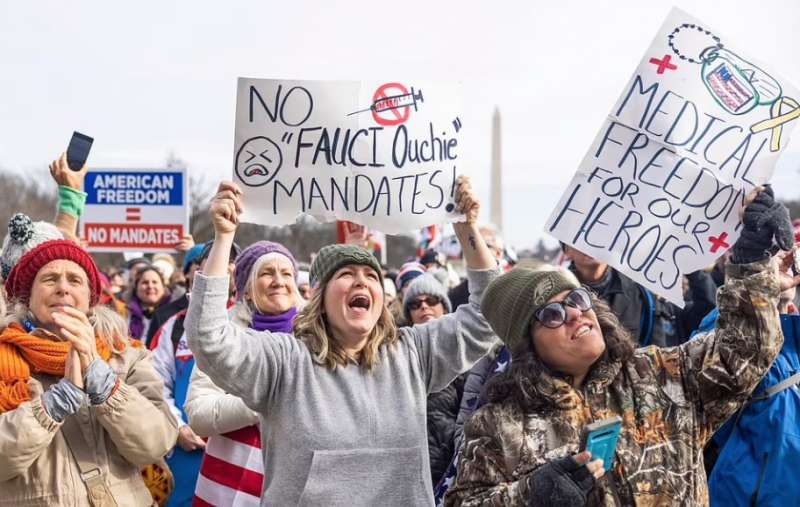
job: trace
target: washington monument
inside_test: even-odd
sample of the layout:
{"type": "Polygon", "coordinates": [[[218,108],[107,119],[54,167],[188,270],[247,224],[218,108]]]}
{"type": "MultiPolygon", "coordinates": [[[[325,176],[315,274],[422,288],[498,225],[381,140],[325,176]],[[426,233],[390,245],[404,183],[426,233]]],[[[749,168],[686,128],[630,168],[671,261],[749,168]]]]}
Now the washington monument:
{"type": "Polygon", "coordinates": [[[501,143],[501,122],[499,110],[495,107],[492,120],[492,152],[491,173],[490,196],[490,221],[501,231],[503,231],[502,183],[501,143]]]}

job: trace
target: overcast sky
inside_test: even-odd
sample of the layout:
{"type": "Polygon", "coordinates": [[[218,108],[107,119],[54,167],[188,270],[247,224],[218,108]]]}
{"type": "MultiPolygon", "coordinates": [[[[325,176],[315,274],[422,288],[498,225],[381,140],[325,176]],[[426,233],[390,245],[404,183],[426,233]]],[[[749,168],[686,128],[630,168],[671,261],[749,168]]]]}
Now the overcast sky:
{"type": "MultiPolygon", "coordinates": [[[[74,129],[96,137],[90,160],[95,167],[162,166],[170,151],[186,161],[193,172],[212,182],[231,174],[236,77],[324,79],[458,80],[464,82],[464,142],[471,163],[465,171],[472,176],[488,206],[491,115],[496,106],[502,111],[505,235],[518,248],[532,246],[543,234],[543,224],[673,3],[657,0],[514,2],[407,0],[400,2],[206,1],[72,2],[54,1],[0,2],[0,168],[22,172],[40,169],[65,148],[74,129]]],[[[800,85],[800,1],[714,1],[673,2],[731,39],[743,53],[762,61],[796,86],[800,85]]],[[[779,195],[800,198],[800,141],[797,134],[779,163],[775,178],[779,195]]]]}

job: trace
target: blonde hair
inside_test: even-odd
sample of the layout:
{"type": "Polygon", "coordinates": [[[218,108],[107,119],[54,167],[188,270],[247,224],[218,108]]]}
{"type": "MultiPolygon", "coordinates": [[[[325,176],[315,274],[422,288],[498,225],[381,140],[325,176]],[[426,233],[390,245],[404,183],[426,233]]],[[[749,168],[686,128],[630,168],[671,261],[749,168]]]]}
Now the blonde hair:
{"type": "Polygon", "coordinates": [[[125,319],[108,306],[102,305],[97,305],[88,312],[89,320],[93,327],[96,336],[105,341],[111,350],[116,354],[120,354],[131,344],[128,335],[128,326],[125,319]]]}
{"type": "MultiPolygon", "coordinates": [[[[332,335],[324,311],[324,295],[327,283],[317,288],[304,308],[299,312],[294,321],[293,328],[294,335],[300,340],[305,343],[312,355],[314,361],[327,367],[332,370],[338,365],[345,366],[348,361],[348,355],[337,339],[332,335]]],[[[398,340],[398,333],[391,313],[384,304],[377,322],[368,336],[366,344],[356,359],[359,364],[368,371],[373,369],[378,363],[380,348],[384,345],[392,345],[398,340]]]]}

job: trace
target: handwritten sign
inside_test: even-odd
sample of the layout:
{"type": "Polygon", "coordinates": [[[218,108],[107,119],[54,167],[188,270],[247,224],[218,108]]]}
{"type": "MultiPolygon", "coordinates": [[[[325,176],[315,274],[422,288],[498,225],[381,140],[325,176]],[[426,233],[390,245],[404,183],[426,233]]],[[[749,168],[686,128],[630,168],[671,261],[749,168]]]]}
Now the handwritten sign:
{"type": "Polygon", "coordinates": [[[345,220],[393,234],[428,225],[456,220],[460,217],[452,212],[455,179],[460,173],[463,159],[459,136],[463,125],[460,117],[460,87],[453,85],[412,82],[343,82],[263,80],[240,78],[238,84],[233,179],[244,189],[245,221],[269,225],[292,224],[301,213],[309,214],[322,221],[345,220]]]}
{"type": "Polygon", "coordinates": [[[682,11],[673,8],[607,118],[546,225],[546,231],[579,250],[613,266],[637,282],[674,303],[683,306],[681,275],[707,266],[731,247],[740,234],[739,213],[746,195],[753,187],[768,181],[800,113],[797,90],[743,52],[747,49],[682,11]]]}
{"type": "Polygon", "coordinates": [[[84,190],[87,194],[86,207],[81,224],[81,234],[88,242],[90,252],[123,252],[133,250],[145,252],[171,252],[188,229],[189,205],[185,169],[93,169],[87,173],[84,183],[84,190]]]}

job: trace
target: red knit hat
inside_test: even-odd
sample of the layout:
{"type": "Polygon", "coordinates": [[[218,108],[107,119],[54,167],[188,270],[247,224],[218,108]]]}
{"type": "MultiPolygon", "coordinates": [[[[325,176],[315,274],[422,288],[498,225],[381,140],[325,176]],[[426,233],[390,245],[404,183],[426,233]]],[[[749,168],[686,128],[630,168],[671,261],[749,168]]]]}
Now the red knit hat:
{"type": "Polygon", "coordinates": [[[9,274],[5,282],[6,291],[9,298],[27,301],[30,296],[33,283],[39,270],[51,261],[58,260],[68,260],[74,262],[83,268],[87,276],[90,290],[90,305],[95,306],[98,302],[101,290],[100,274],[91,256],[82,248],[70,240],[52,240],[40,244],[22,256],[9,274]]]}

